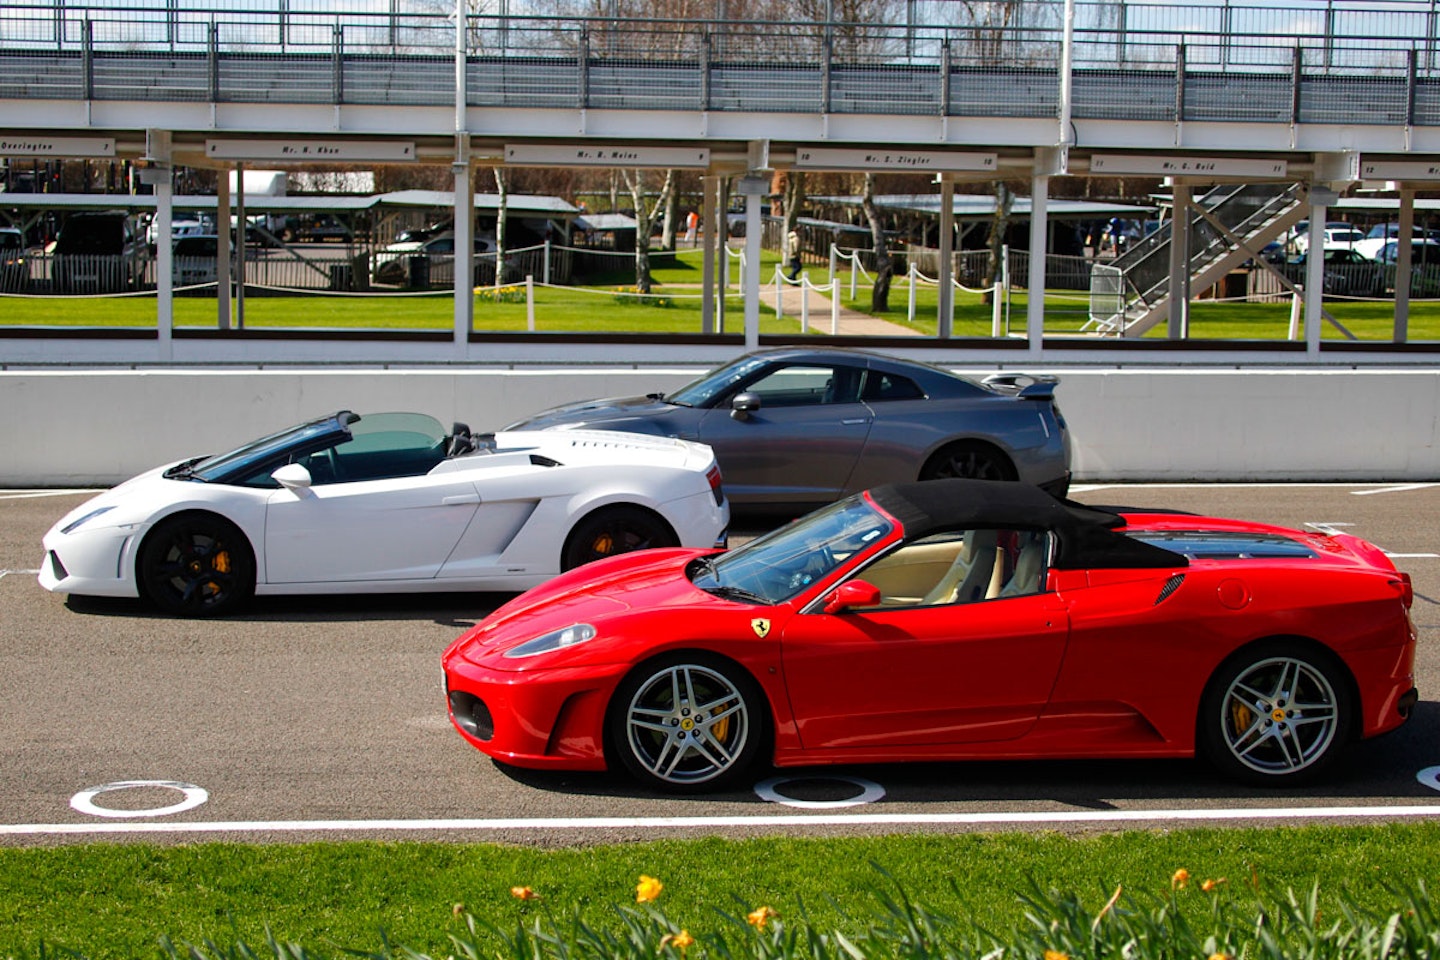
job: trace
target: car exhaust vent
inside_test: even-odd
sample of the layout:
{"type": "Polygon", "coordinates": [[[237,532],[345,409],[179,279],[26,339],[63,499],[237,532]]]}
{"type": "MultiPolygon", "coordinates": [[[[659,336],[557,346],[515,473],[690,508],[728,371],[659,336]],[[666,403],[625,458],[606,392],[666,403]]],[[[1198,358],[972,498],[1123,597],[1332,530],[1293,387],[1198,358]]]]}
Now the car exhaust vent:
{"type": "Polygon", "coordinates": [[[58,580],[65,580],[68,576],[68,572],[62,563],[57,553],[52,550],[49,555],[52,568],[52,574],[58,580]]]}
{"type": "Polygon", "coordinates": [[[548,457],[537,454],[531,454],[529,458],[532,465],[544,467],[557,467],[562,465],[560,462],[548,457]]]}
{"type": "Polygon", "coordinates": [[[1186,575],[1177,573],[1171,576],[1166,582],[1155,601],[1155,605],[1159,605],[1173,594],[1184,581],[1186,575]]]}

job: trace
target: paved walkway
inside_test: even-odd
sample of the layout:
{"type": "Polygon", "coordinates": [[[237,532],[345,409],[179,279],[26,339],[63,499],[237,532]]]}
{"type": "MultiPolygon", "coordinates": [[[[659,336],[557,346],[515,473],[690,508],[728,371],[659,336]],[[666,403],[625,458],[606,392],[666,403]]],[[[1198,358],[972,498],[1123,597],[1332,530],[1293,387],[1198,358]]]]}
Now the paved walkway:
{"type": "MultiPolygon", "coordinates": [[[[842,302],[838,317],[838,334],[868,336],[919,336],[918,331],[845,307],[842,302]]],[[[810,329],[829,334],[832,322],[832,302],[828,296],[808,286],[804,289],[810,329]]],[[[801,286],[785,286],[782,293],[782,305],[785,317],[798,320],[802,314],[801,286]]],[[[776,292],[772,284],[760,289],[761,309],[774,313],[776,292]]]]}

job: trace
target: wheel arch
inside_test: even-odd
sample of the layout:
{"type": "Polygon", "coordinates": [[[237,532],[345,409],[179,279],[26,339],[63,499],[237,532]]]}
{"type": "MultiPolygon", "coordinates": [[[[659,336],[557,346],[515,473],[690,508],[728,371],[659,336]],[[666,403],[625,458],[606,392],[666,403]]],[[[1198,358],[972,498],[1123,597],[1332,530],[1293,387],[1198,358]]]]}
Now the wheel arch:
{"type": "Polygon", "coordinates": [[[916,476],[916,480],[924,478],[934,464],[941,456],[954,449],[967,447],[976,448],[999,457],[1003,462],[1011,479],[1016,479],[1019,475],[1019,465],[1015,453],[993,437],[975,435],[949,436],[932,446],[921,460],[921,466],[916,476]]]}
{"type": "MultiPolygon", "coordinates": [[[[1333,666],[1345,687],[1345,692],[1351,699],[1356,718],[1363,716],[1363,706],[1358,682],[1350,667],[1341,656],[1323,642],[1301,634],[1273,634],[1256,638],[1234,649],[1214,667],[1206,679],[1196,704],[1194,730],[1196,751],[1199,752],[1201,740],[1201,727],[1204,720],[1204,710],[1218,677],[1236,662],[1253,655],[1257,649],[1269,644],[1292,644],[1304,647],[1333,666]]],[[[1363,724],[1355,722],[1349,732],[1351,742],[1359,740],[1362,734],[1363,724]]]]}
{"type": "Polygon", "coordinates": [[[145,554],[146,548],[160,528],[167,523],[183,518],[201,518],[222,522],[238,531],[249,554],[252,565],[256,572],[257,582],[263,579],[260,556],[250,531],[246,530],[246,525],[217,510],[199,506],[189,506],[152,518],[144,534],[134,546],[130,562],[138,586],[143,575],[139,568],[145,554]]]}
{"type": "Polygon", "coordinates": [[[690,643],[671,647],[652,653],[630,665],[614,684],[604,711],[602,747],[607,768],[612,770],[623,769],[613,734],[615,712],[619,707],[619,692],[631,678],[648,669],[653,669],[663,663],[693,657],[703,660],[716,661],[743,674],[760,693],[764,709],[760,733],[759,755],[767,762],[773,761],[775,746],[776,713],[770,692],[757,674],[740,660],[707,647],[690,643]]]}
{"type": "Polygon", "coordinates": [[[588,503],[583,510],[575,515],[562,541],[558,555],[557,569],[564,571],[565,558],[569,555],[579,530],[588,521],[607,512],[630,510],[642,512],[660,523],[677,544],[681,539],[674,525],[667,516],[652,503],[630,499],[621,499],[617,498],[588,503]]]}

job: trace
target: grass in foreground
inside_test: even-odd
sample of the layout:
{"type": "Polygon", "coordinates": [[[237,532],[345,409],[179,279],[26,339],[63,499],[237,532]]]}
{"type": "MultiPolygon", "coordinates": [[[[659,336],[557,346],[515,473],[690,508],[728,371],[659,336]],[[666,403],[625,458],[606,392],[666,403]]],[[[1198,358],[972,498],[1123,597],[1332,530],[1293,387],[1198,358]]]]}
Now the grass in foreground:
{"type": "MultiPolygon", "coordinates": [[[[1078,837],[1016,834],[852,838],[671,841],[552,850],[474,844],[142,845],[0,849],[0,956],[34,958],[59,946],[96,960],[155,956],[162,935],[181,943],[265,944],[267,933],[333,957],[346,948],[381,952],[386,942],[438,958],[457,953],[451,935],[466,935],[465,915],[512,934],[524,918],[550,917],[567,930],[573,918],[606,935],[622,935],[626,925],[614,906],[634,902],[636,879],[643,874],[663,880],[666,921],[699,937],[727,927],[718,910],[739,916],[766,905],[785,918],[858,937],[886,916],[873,894],[877,888],[966,921],[952,939],[974,935],[969,919],[994,932],[1022,929],[1035,907],[1017,897],[1035,887],[1063,891],[1052,903],[1089,923],[1118,886],[1137,898],[1167,899],[1176,869],[1186,869],[1193,881],[1177,900],[1181,917],[1200,928],[1221,896],[1243,914],[1258,901],[1278,912],[1288,891],[1322,890],[1316,908],[1329,924],[1347,909],[1388,912],[1397,909],[1395,887],[1434,877],[1440,846],[1440,823],[1409,823],[1374,827],[1136,832],[1078,837]],[[527,886],[544,900],[517,902],[510,888],[527,886]]],[[[479,956],[532,956],[487,934],[479,956]]],[[[1180,950],[1128,956],[1195,956],[1180,950]]],[[[1057,951],[1101,956],[1056,942],[1057,951]]],[[[739,952],[734,956],[783,955],[739,952]]],[[[1029,946],[1020,955],[1040,956],[1029,946]]]]}

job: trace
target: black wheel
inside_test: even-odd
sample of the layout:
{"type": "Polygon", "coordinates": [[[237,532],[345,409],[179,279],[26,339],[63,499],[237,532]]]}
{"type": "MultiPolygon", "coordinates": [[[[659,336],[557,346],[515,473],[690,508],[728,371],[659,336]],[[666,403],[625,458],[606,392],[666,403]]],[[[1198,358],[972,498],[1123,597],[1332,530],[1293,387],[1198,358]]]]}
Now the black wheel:
{"type": "Polygon", "coordinates": [[[1199,749],[1223,772],[1236,779],[1267,785],[1289,785],[1313,779],[1334,763],[1350,739],[1355,709],[1347,674],[1334,657],[1310,645],[1293,641],[1274,641],[1256,645],[1222,666],[1211,680],[1202,699],[1197,734],[1199,749]]]}
{"type": "Polygon", "coordinates": [[[679,540],[663,519],[647,510],[632,506],[617,506],[600,509],[582,519],[571,531],[562,553],[562,570],[569,570],[589,562],[640,549],[679,546],[679,540]]]}
{"type": "Polygon", "coordinates": [[[701,652],[668,656],[641,666],[620,684],[611,703],[607,722],[611,747],[628,770],[647,785],[672,792],[694,792],[723,789],[745,774],[754,764],[764,737],[766,715],[762,693],[752,678],[739,667],[701,652]]]}
{"type": "Polygon", "coordinates": [[[239,529],[220,517],[204,514],[185,514],[168,518],[157,525],[143,544],[138,563],[141,592],[165,612],[187,616],[212,616],[228,612],[250,597],[255,586],[255,561],[250,545],[239,529]]]}
{"type": "Polygon", "coordinates": [[[955,478],[1008,481],[1017,479],[1017,474],[1012,463],[1002,452],[986,444],[975,442],[956,442],[940,449],[926,463],[919,475],[920,480],[955,478]]]}

